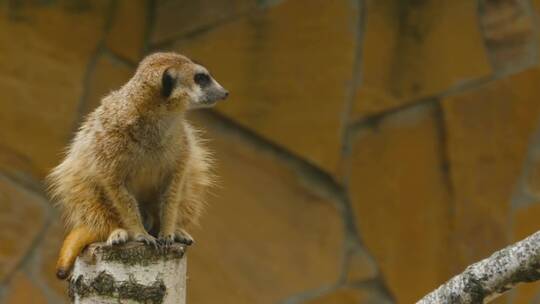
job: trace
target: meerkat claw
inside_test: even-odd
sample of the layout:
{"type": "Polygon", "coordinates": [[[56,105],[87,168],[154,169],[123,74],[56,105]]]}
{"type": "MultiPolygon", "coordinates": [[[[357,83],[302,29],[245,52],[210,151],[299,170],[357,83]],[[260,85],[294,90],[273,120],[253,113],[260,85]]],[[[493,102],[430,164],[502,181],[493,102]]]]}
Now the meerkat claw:
{"type": "Polygon", "coordinates": [[[166,247],[170,247],[174,242],[175,240],[175,236],[174,234],[170,234],[168,235],[163,235],[158,238],[158,242],[162,245],[166,247]]]}
{"type": "Polygon", "coordinates": [[[182,228],[175,236],[175,240],[180,243],[187,245],[192,245],[194,242],[194,240],[192,236],[184,230],[182,228]]]}
{"type": "Polygon", "coordinates": [[[154,247],[154,249],[157,249],[158,247],[157,241],[155,237],[154,237],[149,234],[141,234],[143,233],[135,235],[134,240],[138,242],[141,242],[147,245],[154,247]]]}
{"type": "Polygon", "coordinates": [[[188,246],[193,244],[194,242],[194,240],[189,238],[184,237],[180,237],[177,241],[183,244],[188,245],[188,246]]]}
{"type": "Polygon", "coordinates": [[[157,240],[154,238],[152,239],[145,239],[144,242],[146,245],[150,245],[151,246],[155,249],[159,249],[158,246],[157,240]]]}

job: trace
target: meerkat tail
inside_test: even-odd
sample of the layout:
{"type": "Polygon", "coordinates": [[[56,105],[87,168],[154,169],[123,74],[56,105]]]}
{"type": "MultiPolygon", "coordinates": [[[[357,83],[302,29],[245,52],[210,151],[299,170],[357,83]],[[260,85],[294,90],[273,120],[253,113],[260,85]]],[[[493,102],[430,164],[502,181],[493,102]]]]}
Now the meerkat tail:
{"type": "Polygon", "coordinates": [[[56,268],[56,277],[62,280],[67,278],[74,263],[76,258],[79,254],[86,246],[99,240],[100,239],[100,235],[85,226],[78,226],[71,231],[66,237],[61,248],[56,268]]]}

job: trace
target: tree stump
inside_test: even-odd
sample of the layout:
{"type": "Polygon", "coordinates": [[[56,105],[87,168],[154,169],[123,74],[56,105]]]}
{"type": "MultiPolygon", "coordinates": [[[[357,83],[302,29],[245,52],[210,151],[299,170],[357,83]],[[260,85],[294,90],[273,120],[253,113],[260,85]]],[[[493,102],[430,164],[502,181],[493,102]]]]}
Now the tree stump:
{"type": "Polygon", "coordinates": [[[107,246],[103,243],[91,244],[77,259],[69,283],[69,293],[72,303],[81,304],[113,303],[178,304],[185,304],[186,290],[186,257],[184,257],[185,247],[179,244],[175,244],[168,248],[154,248],[141,243],[131,242],[124,245],[111,247],[107,246]]]}

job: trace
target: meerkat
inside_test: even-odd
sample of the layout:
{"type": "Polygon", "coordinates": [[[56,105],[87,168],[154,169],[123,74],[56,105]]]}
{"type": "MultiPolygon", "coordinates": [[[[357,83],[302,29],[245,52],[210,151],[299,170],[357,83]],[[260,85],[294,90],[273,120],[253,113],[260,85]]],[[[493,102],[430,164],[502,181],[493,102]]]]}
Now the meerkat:
{"type": "Polygon", "coordinates": [[[131,79],[119,89],[103,98],[99,107],[87,116],[68,148],[65,158],[47,177],[51,197],[60,206],[68,232],[60,251],[56,271],[57,278],[66,279],[78,254],[89,244],[103,241],[112,246],[133,240],[156,246],[159,242],[165,246],[177,242],[190,244],[194,241],[186,229],[198,221],[204,205],[204,194],[212,182],[210,154],[202,143],[198,132],[185,120],[185,114],[188,110],[213,106],[217,101],[226,99],[229,93],[212,77],[205,67],[180,54],[170,52],[152,54],[142,60],[131,79]]]}

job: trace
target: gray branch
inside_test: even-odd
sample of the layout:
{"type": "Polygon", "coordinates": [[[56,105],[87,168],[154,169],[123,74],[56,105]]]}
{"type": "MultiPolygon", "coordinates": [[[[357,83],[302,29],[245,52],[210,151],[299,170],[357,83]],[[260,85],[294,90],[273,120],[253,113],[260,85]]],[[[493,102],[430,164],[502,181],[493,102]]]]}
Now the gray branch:
{"type": "Polygon", "coordinates": [[[466,268],[464,272],[454,277],[416,303],[418,304],[463,303],[487,303],[509,290],[519,283],[524,282],[532,282],[540,279],[540,231],[523,240],[505,248],[495,253],[489,257],[466,268]]]}

